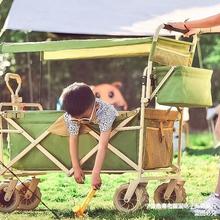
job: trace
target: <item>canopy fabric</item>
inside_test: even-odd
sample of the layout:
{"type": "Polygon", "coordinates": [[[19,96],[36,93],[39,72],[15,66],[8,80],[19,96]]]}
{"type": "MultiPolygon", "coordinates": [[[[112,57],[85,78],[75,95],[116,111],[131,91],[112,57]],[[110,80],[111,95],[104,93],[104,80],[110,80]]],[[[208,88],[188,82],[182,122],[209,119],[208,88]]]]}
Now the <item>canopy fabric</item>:
{"type": "Polygon", "coordinates": [[[118,46],[133,45],[138,44],[149,43],[153,42],[151,37],[141,37],[139,38],[128,38],[96,39],[88,39],[84,40],[80,39],[74,40],[50,41],[36,42],[14,43],[1,43],[0,46],[0,53],[10,53],[29,52],[52,51],[64,50],[75,49],[81,49],[98,48],[105,47],[118,46]]]}
{"type": "Polygon", "coordinates": [[[147,43],[121,46],[116,46],[97,48],[81,49],[67,50],[63,50],[51,52],[44,52],[43,55],[43,59],[46,60],[52,60],[71,59],[82,59],[97,58],[101,58],[106,57],[104,58],[117,57],[129,57],[146,56],[149,54],[151,47],[151,42],[147,43]]]}
{"type": "MultiPolygon", "coordinates": [[[[168,21],[182,21],[187,18],[196,19],[219,13],[220,4],[220,0],[135,0],[112,0],[108,1],[98,0],[62,0],[14,0],[6,22],[4,28],[7,29],[27,31],[55,32],[60,33],[104,35],[149,36],[153,34],[157,26],[168,21]]],[[[168,36],[169,32],[165,31],[160,33],[168,36]]]]}
{"type": "MultiPolygon", "coordinates": [[[[147,56],[151,49],[152,37],[143,37],[141,38],[126,38],[104,39],[73,40],[55,41],[34,42],[18,43],[4,43],[0,44],[0,53],[10,53],[33,52],[43,52],[43,59],[47,60],[68,59],[96,58],[107,57],[122,57],[143,56],[147,56]]],[[[189,49],[192,43],[171,39],[172,38],[159,37],[158,41],[160,45],[160,49],[167,51],[172,50],[176,57],[180,54],[189,57],[189,49]]]]}
{"type": "MultiPolygon", "coordinates": [[[[129,38],[119,39],[115,39],[111,41],[108,41],[108,46],[107,44],[103,45],[99,44],[99,40],[96,40],[96,47],[90,48],[89,47],[85,48],[83,45],[84,42],[79,40],[78,46],[81,45],[81,48],[78,47],[74,49],[61,50],[51,51],[44,51],[43,56],[43,60],[50,60],[73,59],[81,59],[98,58],[121,57],[148,56],[152,48],[152,36],[147,38],[139,38],[133,39],[129,38]],[[112,41],[115,43],[113,46],[112,41]]],[[[178,59],[179,55],[181,60],[186,59],[188,60],[191,55],[189,52],[192,45],[192,43],[188,42],[171,39],[172,38],[158,37],[159,50],[161,55],[165,51],[166,54],[171,52],[175,57],[174,59],[178,59]]],[[[103,44],[103,39],[102,42],[103,44]]]]}

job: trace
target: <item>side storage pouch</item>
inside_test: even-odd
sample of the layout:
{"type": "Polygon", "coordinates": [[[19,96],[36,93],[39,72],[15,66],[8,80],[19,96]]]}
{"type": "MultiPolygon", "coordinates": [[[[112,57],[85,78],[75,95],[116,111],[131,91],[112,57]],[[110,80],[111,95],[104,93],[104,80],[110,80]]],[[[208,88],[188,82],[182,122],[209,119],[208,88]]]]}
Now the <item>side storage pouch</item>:
{"type": "MultiPolygon", "coordinates": [[[[161,88],[158,93],[157,98],[157,103],[164,105],[180,107],[205,107],[212,106],[211,85],[212,70],[198,68],[182,66],[176,66],[174,71],[161,88]]],[[[154,73],[157,80],[156,84],[158,85],[165,76],[171,67],[168,67],[158,67],[154,69],[154,73]]]]}
{"type": "Polygon", "coordinates": [[[168,167],[172,165],[173,153],[173,136],[174,122],[178,117],[179,113],[175,111],[158,110],[152,109],[147,109],[145,112],[145,141],[144,150],[143,169],[151,169],[168,167]]]}

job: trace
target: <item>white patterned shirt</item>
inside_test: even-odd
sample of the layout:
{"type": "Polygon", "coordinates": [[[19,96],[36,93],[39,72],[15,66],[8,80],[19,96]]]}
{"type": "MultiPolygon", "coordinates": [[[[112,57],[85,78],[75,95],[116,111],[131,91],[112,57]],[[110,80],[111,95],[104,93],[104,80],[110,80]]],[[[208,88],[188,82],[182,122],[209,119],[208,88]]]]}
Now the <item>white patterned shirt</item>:
{"type": "MultiPolygon", "coordinates": [[[[95,101],[98,105],[99,106],[95,113],[96,113],[96,120],[91,122],[99,125],[100,132],[103,132],[109,130],[112,126],[113,123],[115,119],[118,114],[117,110],[115,109],[113,105],[108,104],[104,102],[100,99],[96,98],[95,101]]],[[[79,124],[76,122],[71,120],[72,116],[67,113],[64,114],[64,119],[68,128],[70,135],[77,135],[79,134],[80,124],[79,124]]]]}

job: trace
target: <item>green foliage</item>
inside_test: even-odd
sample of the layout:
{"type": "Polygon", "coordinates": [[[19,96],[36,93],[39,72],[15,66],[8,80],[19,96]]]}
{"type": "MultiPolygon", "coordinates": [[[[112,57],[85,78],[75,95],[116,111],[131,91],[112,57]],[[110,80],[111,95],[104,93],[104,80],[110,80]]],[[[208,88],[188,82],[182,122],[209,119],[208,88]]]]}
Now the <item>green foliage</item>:
{"type": "Polygon", "coordinates": [[[7,16],[13,0],[1,0],[0,3],[0,12],[1,10],[0,17],[0,31],[3,27],[4,23],[7,16]]]}
{"type": "Polygon", "coordinates": [[[215,34],[211,35],[206,35],[202,38],[201,42],[203,51],[203,59],[204,63],[207,68],[218,69],[219,69],[220,65],[220,47],[219,49],[220,43],[220,38],[219,34],[215,34]]]}
{"type": "Polygon", "coordinates": [[[203,60],[204,68],[206,68],[213,69],[212,86],[212,91],[213,101],[215,105],[219,104],[220,102],[220,34],[209,34],[201,36],[201,47],[203,60]]]}

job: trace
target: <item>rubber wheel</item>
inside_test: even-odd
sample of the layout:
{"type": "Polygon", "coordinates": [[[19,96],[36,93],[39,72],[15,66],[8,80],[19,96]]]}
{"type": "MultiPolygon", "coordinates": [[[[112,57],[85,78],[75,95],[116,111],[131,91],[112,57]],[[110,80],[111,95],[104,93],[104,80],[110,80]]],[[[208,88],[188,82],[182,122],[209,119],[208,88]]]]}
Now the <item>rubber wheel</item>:
{"type": "Polygon", "coordinates": [[[143,206],[148,200],[148,196],[146,190],[142,187],[137,187],[130,201],[129,202],[125,202],[124,199],[124,197],[126,193],[129,186],[129,184],[122,184],[118,189],[117,188],[113,199],[114,205],[115,207],[118,211],[127,213],[136,211],[137,210],[143,207],[143,206]]]}
{"type": "Polygon", "coordinates": [[[30,198],[25,198],[25,195],[28,190],[28,188],[30,184],[30,182],[25,182],[24,185],[26,186],[24,186],[21,184],[19,184],[18,189],[19,187],[20,201],[20,202],[17,208],[19,210],[32,210],[36,208],[39,205],[40,201],[42,195],[41,194],[39,187],[36,188],[34,192],[30,198]]]}
{"type": "Polygon", "coordinates": [[[17,205],[18,207],[20,201],[20,197],[19,193],[17,189],[15,189],[10,200],[5,202],[4,197],[6,193],[4,190],[7,186],[8,188],[9,183],[3,183],[1,184],[0,185],[0,212],[9,213],[14,211],[15,209],[16,211],[17,205]]]}
{"type": "Polygon", "coordinates": [[[155,203],[185,203],[186,201],[186,195],[184,187],[180,185],[176,185],[173,192],[171,194],[169,199],[167,200],[164,199],[164,195],[168,186],[168,183],[164,183],[160,185],[159,185],[155,191],[154,194],[154,199],[155,203]]]}
{"type": "Polygon", "coordinates": [[[146,186],[138,186],[139,190],[141,190],[141,195],[142,193],[141,200],[141,208],[142,208],[149,203],[149,196],[146,190],[146,186]]]}

